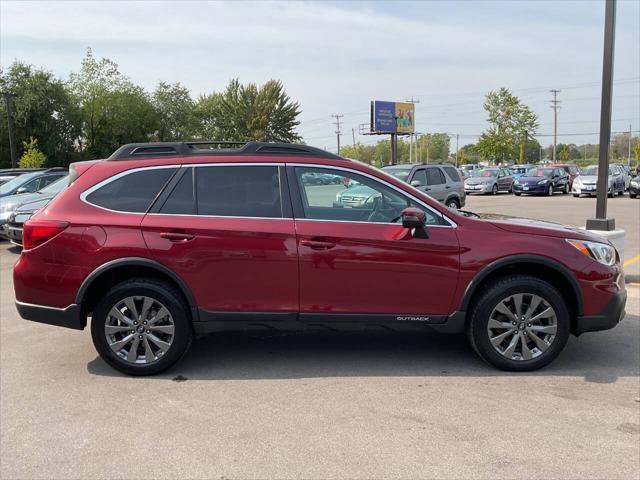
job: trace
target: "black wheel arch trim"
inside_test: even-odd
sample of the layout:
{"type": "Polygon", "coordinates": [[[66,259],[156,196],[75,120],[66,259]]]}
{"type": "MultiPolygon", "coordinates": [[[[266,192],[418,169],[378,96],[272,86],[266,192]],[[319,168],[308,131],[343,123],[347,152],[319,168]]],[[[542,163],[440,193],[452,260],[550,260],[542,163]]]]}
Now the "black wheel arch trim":
{"type": "Polygon", "coordinates": [[[115,268],[126,266],[142,266],[150,268],[168,276],[173,280],[184,295],[192,312],[194,322],[198,320],[198,313],[197,304],[191,291],[184,281],[174,272],[169,268],[154,260],[142,257],[129,257],[112,260],[101,265],[92,271],[83,281],[78,291],[76,298],[76,304],[81,306],[88,290],[92,283],[101,275],[115,268]]]}
{"type": "Polygon", "coordinates": [[[533,255],[516,255],[498,259],[483,268],[472,280],[467,287],[464,293],[458,311],[467,311],[470,302],[477,289],[490,274],[503,267],[525,263],[532,263],[542,265],[553,269],[563,276],[569,283],[572,287],[577,303],[577,310],[576,314],[579,316],[583,315],[583,299],[581,290],[577,280],[568,268],[558,262],[545,257],[533,255]]]}

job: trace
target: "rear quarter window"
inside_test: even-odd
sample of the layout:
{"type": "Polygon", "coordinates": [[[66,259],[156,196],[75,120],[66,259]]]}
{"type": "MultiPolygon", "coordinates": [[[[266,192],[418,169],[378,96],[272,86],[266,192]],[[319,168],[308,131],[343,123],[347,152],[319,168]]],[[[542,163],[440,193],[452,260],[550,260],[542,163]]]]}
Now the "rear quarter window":
{"type": "Polygon", "coordinates": [[[459,172],[453,167],[446,166],[442,168],[446,173],[450,180],[454,182],[459,182],[461,181],[459,172]]]}
{"type": "Polygon", "coordinates": [[[85,200],[89,203],[110,210],[133,213],[143,213],[147,211],[156,197],[174,173],[177,168],[152,168],[126,174],[99,187],[85,196],[85,200]]]}

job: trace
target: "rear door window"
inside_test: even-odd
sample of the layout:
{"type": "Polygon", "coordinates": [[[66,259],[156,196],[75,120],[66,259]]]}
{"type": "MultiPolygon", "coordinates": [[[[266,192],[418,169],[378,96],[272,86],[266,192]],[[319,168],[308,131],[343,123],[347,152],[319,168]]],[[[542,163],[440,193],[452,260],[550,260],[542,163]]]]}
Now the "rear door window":
{"type": "Polygon", "coordinates": [[[133,213],[145,213],[176,170],[176,168],[148,168],[123,175],[97,188],[85,196],[85,200],[89,203],[110,210],[133,213]]]}
{"type": "Polygon", "coordinates": [[[427,185],[431,186],[444,184],[445,180],[444,176],[438,167],[430,168],[426,169],[427,185]]]}
{"type": "Polygon", "coordinates": [[[281,189],[279,177],[279,170],[277,166],[208,166],[195,168],[196,182],[197,215],[240,217],[283,218],[283,213],[281,189]]]}

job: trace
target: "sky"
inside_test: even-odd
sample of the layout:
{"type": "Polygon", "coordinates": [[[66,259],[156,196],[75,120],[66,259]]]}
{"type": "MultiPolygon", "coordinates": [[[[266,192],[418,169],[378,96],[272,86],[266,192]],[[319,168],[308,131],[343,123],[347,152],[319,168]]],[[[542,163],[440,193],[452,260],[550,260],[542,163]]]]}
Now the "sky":
{"type": "MultiPolygon", "coordinates": [[[[540,125],[537,137],[543,145],[551,144],[553,129],[550,88],[560,89],[561,110],[558,115],[558,143],[598,142],[605,5],[603,1],[477,1],[239,2],[122,2],[63,2],[59,1],[23,2],[0,0],[0,68],[5,69],[16,59],[51,71],[65,79],[78,68],[88,46],[96,57],[112,58],[126,76],[151,91],[159,81],[179,82],[190,89],[192,96],[223,90],[230,79],[261,84],[272,78],[281,80],[291,98],[301,104],[299,132],[308,144],[336,151],[336,137],[332,114],[342,114],[342,144],[357,141],[369,144],[381,138],[358,134],[360,125],[368,123],[370,100],[402,101],[416,99],[416,130],[422,133],[445,132],[452,135],[452,150],[458,134],[459,144],[473,143],[487,126],[482,105],[486,92],[506,86],[537,113],[540,125]]],[[[618,0],[617,13],[612,122],[612,131],[640,130],[640,0],[618,0]]]]}

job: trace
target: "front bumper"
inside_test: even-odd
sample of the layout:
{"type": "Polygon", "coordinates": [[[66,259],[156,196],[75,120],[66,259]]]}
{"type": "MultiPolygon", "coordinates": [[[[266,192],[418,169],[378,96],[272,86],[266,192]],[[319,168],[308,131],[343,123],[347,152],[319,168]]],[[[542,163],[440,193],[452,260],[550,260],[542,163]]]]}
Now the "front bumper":
{"type": "Polygon", "coordinates": [[[609,302],[608,302],[600,313],[596,315],[582,316],[577,317],[575,327],[573,333],[577,336],[583,333],[588,332],[605,330],[613,328],[623,319],[626,313],[625,308],[627,296],[627,292],[623,289],[613,295],[609,302]]]}
{"type": "Polygon", "coordinates": [[[464,190],[466,194],[477,193],[488,193],[492,191],[492,189],[493,185],[487,184],[488,185],[480,184],[478,185],[466,185],[464,186],[464,190]]]}
{"type": "Polygon", "coordinates": [[[20,316],[24,319],[41,323],[80,330],[84,329],[86,325],[86,319],[81,316],[80,307],[76,304],[72,304],[65,308],[58,308],[32,304],[16,301],[16,307],[20,316]]]}
{"type": "MultiPolygon", "coordinates": [[[[597,187],[596,185],[590,186],[592,185],[584,186],[578,186],[574,183],[573,187],[572,188],[572,193],[576,195],[581,195],[596,196],[597,194],[597,187]]],[[[611,190],[610,186],[607,191],[609,194],[611,190]]]]}
{"type": "Polygon", "coordinates": [[[635,186],[630,186],[629,189],[629,194],[632,195],[638,196],[639,192],[639,188],[635,186]]]}
{"type": "Polygon", "coordinates": [[[516,193],[533,194],[538,193],[542,194],[546,193],[548,188],[548,184],[538,185],[539,184],[530,185],[524,184],[526,185],[518,184],[513,183],[513,192],[516,193]]]}

